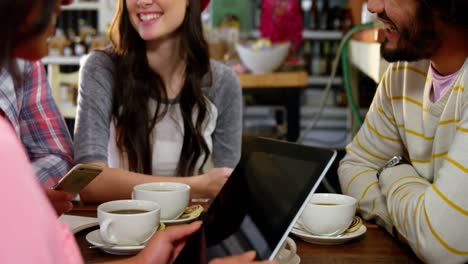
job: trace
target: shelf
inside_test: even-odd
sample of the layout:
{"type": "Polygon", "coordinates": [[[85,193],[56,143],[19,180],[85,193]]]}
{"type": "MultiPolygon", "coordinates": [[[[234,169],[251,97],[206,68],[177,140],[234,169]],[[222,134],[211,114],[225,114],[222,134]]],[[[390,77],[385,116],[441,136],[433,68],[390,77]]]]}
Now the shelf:
{"type": "Polygon", "coordinates": [[[61,10],[65,11],[76,10],[98,10],[100,5],[99,6],[99,2],[82,2],[76,1],[76,2],[70,5],[64,6],[62,6],[61,10]]]}
{"type": "Polygon", "coordinates": [[[279,88],[277,87],[286,88],[296,88],[303,89],[307,84],[307,73],[304,71],[298,71],[296,72],[278,72],[263,74],[249,74],[251,73],[237,75],[242,87],[246,89],[251,88],[279,88]]]}
{"type": "MultiPolygon", "coordinates": [[[[326,85],[328,82],[329,76],[309,76],[308,79],[308,85],[326,85]]],[[[332,85],[341,85],[343,84],[343,80],[342,77],[335,77],[332,83],[332,85]]]]}
{"type": "MultiPolygon", "coordinates": [[[[304,30],[303,35],[304,39],[319,40],[340,40],[343,36],[342,32],[341,31],[331,30],[333,31],[325,30],[304,30]]],[[[260,32],[257,30],[253,30],[251,33],[251,37],[253,37],[257,38],[260,36],[260,32]]]]}
{"type": "Polygon", "coordinates": [[[80,65],[80,63],[81,57],[75,56],[68,57],[60,56],[47,56],[42,59],[42,63],[45,64],[67,65],[80,65]]]}

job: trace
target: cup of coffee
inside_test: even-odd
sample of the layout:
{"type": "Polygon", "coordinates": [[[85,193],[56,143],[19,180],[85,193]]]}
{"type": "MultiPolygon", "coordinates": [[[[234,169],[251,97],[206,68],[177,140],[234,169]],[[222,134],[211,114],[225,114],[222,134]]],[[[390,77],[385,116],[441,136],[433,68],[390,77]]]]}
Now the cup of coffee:
{"type": "Polygon", "coordinates": [[[281,248],[276,256],[276,259],[281,263],[288,263],[294,258],[296,254],[297,248],[295,241],[289,237],[287,237],[281,248]]]}
{"type": "Polygon", "coordinates": [[[166,182],[159,182],[155,183],[149,183],[137,185],[133,188],[132,198],[136,200],[144,200],[156,202],[161,206],[161,220],[170,220],[175,219],[181,215],[186,207],[188,206],[190,197],[190,186],[182,183],[166,182]]]}
{"type": "Polygon", "coordinates": [[[302,226],[309,232],[314,235],[331,236],[338,235],[344,232],[350,225],[355,215],[357,200],[351,196],[329,193],[319,193],[314,194],[306,206],[301,216],[302,226]]]}
{"type": "Polygon", "coordinates": [[[100,227],[100,234],[103,241],[109,244],[125,246],[144,244],[153,234],[159,225],[160,219],[160,207],[157,203],[149,201],[133,200],[117,200],[104,203],[98,206],[97,210],[97,214],[100,227]]]}

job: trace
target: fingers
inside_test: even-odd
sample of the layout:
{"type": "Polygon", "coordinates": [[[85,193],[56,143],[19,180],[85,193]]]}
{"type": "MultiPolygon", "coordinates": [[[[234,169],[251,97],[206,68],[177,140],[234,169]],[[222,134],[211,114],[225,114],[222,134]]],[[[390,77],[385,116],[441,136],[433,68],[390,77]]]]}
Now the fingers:
{"type": "Polygon", "coordinates": [[[52,204],[54,208],[58,215],[60,215],[69,211],[73,208],[73,204],[71,202],[61,201],[63,202],[59,202],[55,201],[57,202],[52,202],[52,204]]]}
{"type": "Polygon", "coordinates": [[[58,215],[60,215],[69,211],[73,208],[73,204],[71,202],[72,196],[70,193],[63,191],[54,190],[46,188],[45,192],[51,204],[55,210],[58,215]]]}
{"type": "Polygon", "coordinates": [[[181,225],[173,226],[169,227],[163,232],[166,237],[167,235],[167,239],[172,242],[184,239],[194,233],[201,227],[202,223],[201,221],[196,221],[192,223],[185,225],[181,225]]]}
{"type": "Polygon", "coordinates": [[[72,196],[70,193],[63,191],[58,190],[54,190],[46,188],[45,191],[50,201],[71,201],[72,197],[72,196]]]}

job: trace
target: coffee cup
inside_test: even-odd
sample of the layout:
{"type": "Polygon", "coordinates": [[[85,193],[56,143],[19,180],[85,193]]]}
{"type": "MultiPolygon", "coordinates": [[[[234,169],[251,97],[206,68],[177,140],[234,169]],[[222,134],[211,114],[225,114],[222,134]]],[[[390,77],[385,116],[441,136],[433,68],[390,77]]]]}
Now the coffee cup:
{"type": "Polygon", "coordinates": [[[297,247],[295,241],[289,237],[287,237],[281,248],[276,256],[276,259],[281,263],[287,263],[291,261],[295,256],[296,255],[297,247]]]}
{"type": "Polygon", "coordinates": [[[109,244],[125,246],[144,244],[154,233],[159,225],[160,219],[160,207],[157,203],[149,201],[133,200],[117,200],[104,203],[98,206],[97,210],[97,214],[100,227],[100,234],[103,241],[109,244]]]}
{"type": "Polygon", "coordinates": [[[350,225],[355,215],[357,200],[351,196],[329,193],[318,193],[313,195],[309,202],[307,204],[301,216],[302,225],[310,234],[325,236],[332,236],[342,234],[350,225]]]}
{"type": "Polygon", "coordinates": [[[190,186],[182,183],[168,182],[158,182],[156,183],[147,183],[134,186],[132,195],[132,199],[152,201],[158,203],[161,208],[161,220],[170,220],[175,219],[181,215],[189,204],[190,194],[190,186]]]}

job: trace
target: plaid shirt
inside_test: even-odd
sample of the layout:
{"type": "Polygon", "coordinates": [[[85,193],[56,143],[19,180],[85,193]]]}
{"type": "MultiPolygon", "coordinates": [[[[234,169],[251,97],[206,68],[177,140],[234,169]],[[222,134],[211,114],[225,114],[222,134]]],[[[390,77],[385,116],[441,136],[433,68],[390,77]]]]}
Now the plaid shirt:
{"type": "Polygon", "coordinates": [[[0,69],[0,109],[12,126],[23,144],[38,178],[43,186],[49,187],[58,181],[70,168],[73,162],[72,149],[72,143],[68,130],[52,96],[43,65],[39,62],[29,62],[17,59],[22,78],[20,84],[15,86],[13,80],[9,74],[5,69],[0,69]]]}

